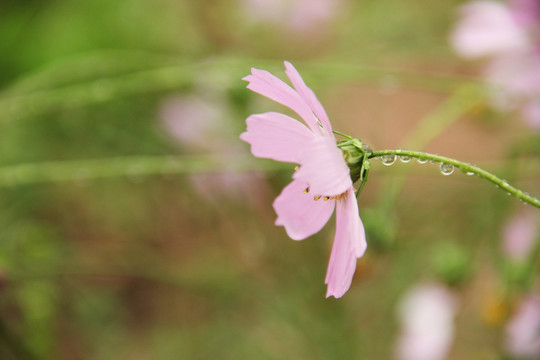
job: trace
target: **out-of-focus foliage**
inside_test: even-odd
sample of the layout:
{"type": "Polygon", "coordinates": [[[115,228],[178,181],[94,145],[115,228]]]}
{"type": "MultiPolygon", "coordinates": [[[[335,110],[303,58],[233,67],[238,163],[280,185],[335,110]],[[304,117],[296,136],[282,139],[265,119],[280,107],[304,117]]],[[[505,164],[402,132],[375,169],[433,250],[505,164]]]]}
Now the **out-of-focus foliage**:
{"type": "Polygon", "coordinates": [[[456,336],[449,359],[492,359],[501,354],[501,328],[523,289],[504,279],[506,266],[499,245],[504,222],[521,204],[485,183],[458,173],[443,178],[435,165],[399,162],[389,168],[373,162],[369,181],[359,199],[360,214],[365,220],[369,246],[366,256],[359,261],[352,288],[341,300],[324,299],[324,279],[333,227],[301,243],[290,241],[282,228],[274,227],[273,199],[290,179],[293,168],[246,165],[251,171],[237,172],[242,164],[222,163],[190,167],[192,173],[174,174],[132,159],[225,155],[245,161],[249,148],[238,139],[248,114],[278,109],[275,105],[249,93],[241,79],[252,66],[280,72],[284,58],[293,62],[320,98],[337,129],[356,136],[375,148],[395,148],[413,140],[426,150],[485,165],[534,194],[539,194],[538,135],[533,135],[513,115],[492,113],[478,94],[477,66],[454,57],[447,41],[458,1],[443,0],[432,4],[409,0],[334,1],[325,11],[332,16],[311,15],[315,23],[299,23],[299,19],[309,20],[307,9],[275,0],[265,15],[252,9],[265,1],[231,0],[137,0],[29,0],[0,2],[0,209],[0,359],[387,359],[393,356],[398,328],[395,309],[400,297],[412,286],[423,279],[447,283],[459,297],[456,336]],[[8,182],[23,183],[24,171],[6,181],[8,165],[71,161],[70,170],[57,176],[63,179],[10,187],[8,182]],[[122,176],[94,176],[97,168],[83,165],[95,159],[120,163],[122,176]],[[193,139],[174,136],[175,125],[184,133],[187,121],[198,127],[193,139]],[[164,106],[173,101],[172,120],[165,126],[164,106]]]}

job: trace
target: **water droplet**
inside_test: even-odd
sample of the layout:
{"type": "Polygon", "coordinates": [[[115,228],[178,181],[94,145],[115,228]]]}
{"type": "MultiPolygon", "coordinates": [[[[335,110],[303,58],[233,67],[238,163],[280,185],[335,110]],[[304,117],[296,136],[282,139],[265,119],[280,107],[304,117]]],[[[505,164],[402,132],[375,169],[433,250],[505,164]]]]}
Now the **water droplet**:
{"type": "Polygon", "coordinates": [[[390,154],[382,156],[381,160],[383,164],[389,166],[395,163],[396,159],[397,158],[395,154],[390,154]]]}
{"type": "Polygon", "coordinates": [[[400,156],[400,161],[404,163],[406,163],[410,162],[412,158],[410,157],[412,156],[402,155],[404,156],[400,156]]]}
{"type": "Polygon", "coordinates": [[[453,164],[445,163],[441,163],[440,165],[440,169],[442,174],[447,176],[450,175],[454,172],[454,168],[455,169],[453,164]]]}
{"type": "Polygon", "coordinates": [[[418,163],[423,164],[427,163],[428,160],[426,159],[419,158],[417,159],[418,163]]]}
{"type": "Polygon", "coordinates": [[[370,154],[368,153],[372,153],[372,150],[370,146],[366,144],[362,144],[362,148],[364,152],[370,154]]]}

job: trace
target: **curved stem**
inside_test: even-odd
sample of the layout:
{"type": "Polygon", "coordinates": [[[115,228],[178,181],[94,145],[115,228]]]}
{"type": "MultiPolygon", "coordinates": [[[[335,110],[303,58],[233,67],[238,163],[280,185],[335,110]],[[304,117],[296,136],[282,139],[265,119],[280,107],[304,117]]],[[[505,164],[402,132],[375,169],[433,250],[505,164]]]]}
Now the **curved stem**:
{"type": "Polygon", "coordinates": [[[487,180],[497,185],[500,189],[504,190],[511,195],[525,202],[538,208],[540,208],[540,200],[512,186],[506,181],[489,172],[471,164],[462,162],[458,160],[438,155],[418,151],[402,150],[397,149],[395,150],[382,150],[373,152],[367,157],[371,158],[382,157],[386,155],[408,156],[422,160],[428,160],[443,163],[450,164],[459,169],[465,173],[477,175],[479,177],[487,180]]]}

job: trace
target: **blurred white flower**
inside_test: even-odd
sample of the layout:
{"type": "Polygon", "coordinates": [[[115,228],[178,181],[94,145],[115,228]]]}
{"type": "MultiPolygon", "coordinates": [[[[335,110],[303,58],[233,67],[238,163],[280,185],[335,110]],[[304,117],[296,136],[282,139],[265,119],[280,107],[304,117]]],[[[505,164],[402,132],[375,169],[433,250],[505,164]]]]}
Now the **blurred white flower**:
{"type": "Polygon", "coordinates": [[[517,213],[507,222],[503,229],[502,244],[503,251],[510,260],[522,262],[526,260],[534,246],[535,241],[538,236],[539,225],[539,220],[535,213],[530,210],[517,213]]]}
{"type": "Polygon", "coordinates": [[[454,327],[453,323],[457,308],[457,299],[446,287],[436,284],[422,284],[415,287],[406,294],[399,306],[399,315],[402,326],[401,334],[398,340],[396,352],[396,360],[442,360],[447,357],[454,337],[454,327]]]}
{"type": "Polygon", "coordinates": [[[487,0],[480,0],[468,3],[461,8],[460,18],[451,36],[451,42],[457,53],[465,57],[471,58],[488,57],[489,61],[485,73],[486,80],[490,87],[494,107],[500,110],[518,109],[523,117],[531,127],[540,129],[540,61],[540,3],[536,0],[516,0],[506,3],[487,0]]]}
{"type": "Polygon", "coordinates": [[[540,299],[538,296],[530,295],[523,299],[519,305],[516,312],[510,320],[506,328],[506,341],[505,346],[507,353],[520,359],[535,360],[540,359],[540,299]]]}
{"type": "Polygon", "coordinates": [[[284,26],[290,30],[302,32],[308,32],[325,24],[334,18],[341,9],[344,0],[242,0],[245,14],[248,19],[255,22],[263,22],[271,24],[284,26]]]}

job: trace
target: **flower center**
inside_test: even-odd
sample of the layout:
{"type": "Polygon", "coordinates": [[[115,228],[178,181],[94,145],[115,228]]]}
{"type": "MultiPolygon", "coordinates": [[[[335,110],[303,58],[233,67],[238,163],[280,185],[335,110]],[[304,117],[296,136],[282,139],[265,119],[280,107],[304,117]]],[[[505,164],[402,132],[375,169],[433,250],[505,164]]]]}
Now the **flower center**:
{"type": "MultiPolygon", "coordinates": [[[[338,195],[326,196],[320,195],[316,195],[314,196],[314,200],[317,201],[321,199],[322,197],[323,201],[336,200],[340,200],[345,197],[346,197],[347,193],[347,191],[344,192],[338,195]]],[[[309,184],[303,191],[304,194],[308,194],[310,190],[309,184]]],[[[297,171],[299,170],[300,166],[296,166],[294,170],[297,171]]]]}
{"type": "MultiPolygon", "coordinates": [[[[346,197],[347,193],[348,192],[345,192],[338,195],[328,196],[316,195],[314,196],[314,200],[317,201],[321,199],[322,197],[323,201],[334,200],[340,200],[345,197],[346,197]]],[[[303,192],[305,194],[309,193],[309,186],[304,189],[303,192]]]]}

